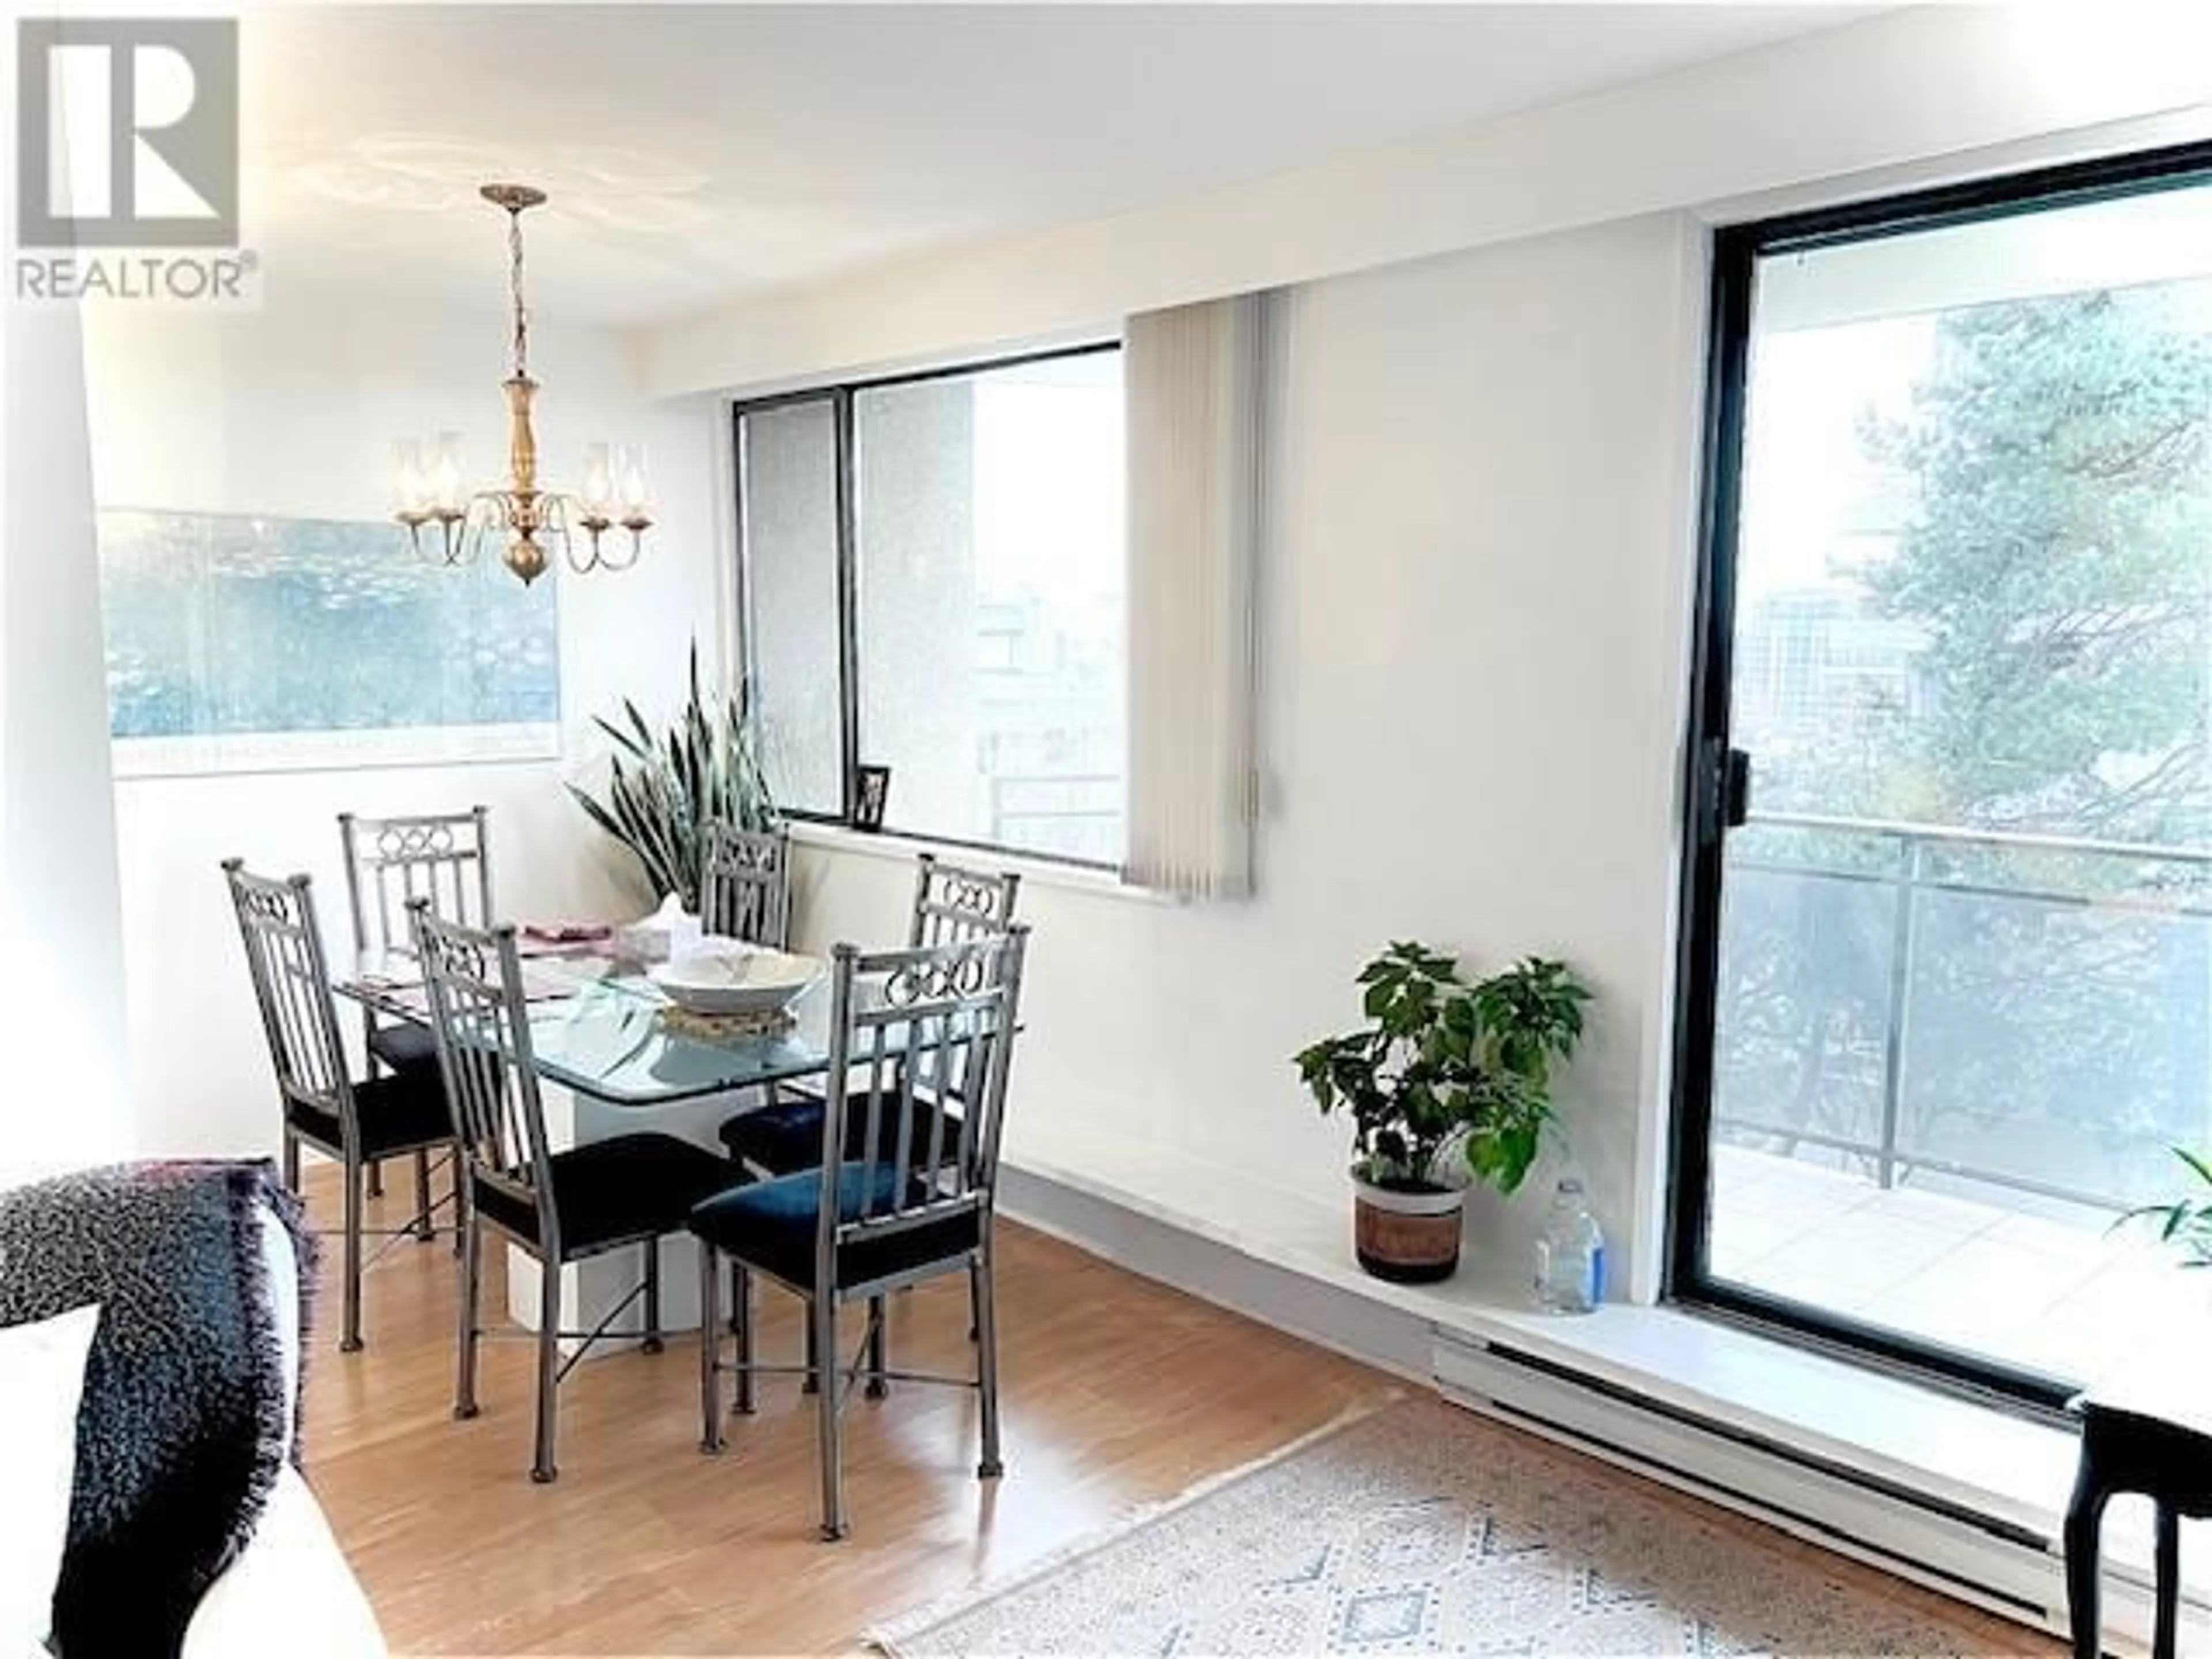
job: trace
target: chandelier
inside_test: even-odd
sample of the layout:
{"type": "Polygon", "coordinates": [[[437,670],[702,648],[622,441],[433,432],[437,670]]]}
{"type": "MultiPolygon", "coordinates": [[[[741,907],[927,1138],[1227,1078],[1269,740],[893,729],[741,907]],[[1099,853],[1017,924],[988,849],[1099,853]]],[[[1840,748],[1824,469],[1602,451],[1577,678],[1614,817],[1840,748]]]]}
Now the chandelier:
{"type": "Polygon", "coordinates": [[[501,560],[526,585],[544,573],[555,548],[576,573],[626,569],[635,562],[653,520],[642,447],[587,446],[581,489],[573,494],[539,489],[532,404],[539,386],[528,373],[528,323],[524,295],[523,212],[548,200],[543,190],[520,184],[487,184],[479,193],[507,215],[513,324],[511,373],[502,384],[509,413],[508,476],[502,487],[466,490],[459,434],[442,431],[427,446],[420,440],[403,440],[396,447],[395,519],[405,528],[411,550],[433,562],[458,565],[472,562],[495,534],[502,542],[501,560]]]}

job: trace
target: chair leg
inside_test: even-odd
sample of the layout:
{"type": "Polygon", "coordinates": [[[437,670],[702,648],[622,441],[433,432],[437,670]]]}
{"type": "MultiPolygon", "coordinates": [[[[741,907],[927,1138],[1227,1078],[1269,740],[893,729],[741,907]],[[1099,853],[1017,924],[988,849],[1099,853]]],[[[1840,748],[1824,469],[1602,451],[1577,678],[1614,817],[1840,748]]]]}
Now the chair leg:
{"type": "Polygon", "coordinates": [[[283,1134],[282,1158],[283,1179],[287,1188],[296,1195],[301,1190],[301,1153],[299,1139],[288,1128],[283,1134]]]}
{"type": "Polygon", "coordinates": [[[975,1263],[977,1270],[973,1280],[976,1291],[977,1353],[981,1454],[978,1467],[978,1478],[991,1479],[1002,1475],[998,1387],[994,1274],[987,1244],[975,1263]]]}
{"type": "MultiPolygon", "coordinates": [[[[641,1349],[647,1354],[659,1354],[664,1348],[661,1310],[660,1278],[660,1239],[657,1236],[643,1244],[643,1316],[644,1330],[641,1349]]],[[[702,1319],[706,1310],[702,1303],[702,1319]]],[[[711,1325],[702,1328],[711,1329],[711,1325]]]]}
{"type": "Polygon", "coordinates": [[[756,1412],[754,1376],[756,1328],[754,1316],[751,1276],[748,1269],[733,1259],[732,1265],[733,1311],[738,1369],[736,1408],[740,1413],[750,1415],[756,1412]]]}
{"type": "MultiPolygon", "coordinates": [[[[454,1214],[457,1219],[461,1216],[465,1200],[465,1161],[459,1145],[456,1142],[447,1155],[452,1176],[454,1214]]],[[[456,1259],[463,1255],[464,1242],[457,1227],[454,1234],[453,1248],[456,1259]]]]}
{"type": "Polygon", "coordinates": [[[2178,1511],[2163,1502],[2157,1506],[2154,1584],[2156,1607],[2152,1659],[2176,1659],[2178,1646],[2180,1568],[2178,1511]]]}
{"type": "Polygon", "coordinates": [[[418,1148],[413,1155],[415,1188],[417,1206],[416,1217],[414,1225],[418,1243],[427,1243],[434,1240],[435,1235],[428,1153],[427,1148],[418,1148]]]}
{"type": "Polygon", "coordinates": [[[344,1165],[343,1268],[342,1352],[357,1352],[362,1349],[362,1171],[358,1160],[349,1158],[344,1165]]]}
{"type": "Polygon", "coordinates": [[[820,1349],[816,1326],[810,1316],[805,1324],[804,1336],[805,1340],[804,1369],[801,1386],[803,1394],[812,1395],[818,1391],[820,1360],[820,1349]]]}
{"type": "Polygon", "coordinates": [[[2101,1650],[2100,1530],[2107,1494],[2097,1476],[2086,1434],[2085,1448],[2063,1525],[2063,1548],[2072,1646],[2075,1659],[2100,1659],[2101,1650]]]}
{"type": "Polygon", "coordinates": [[[887,1335],[888,1304],[885,1297],[879,1296],[870,1298],[867,1306],[870,1322],[866,1351],[868,1376],[865,1391],[869,1399],[883,1399],[888,1395],[887,1335]]]}
{"type": "Polygon", "coordinates": [[[477,1377],[481,1310],[482,1253],[484,1241],[474,1214],[465,1211],[457,1216],[456,1231],[461,1249],[461,1292],[457,1354],[458,1367],[454,1417],[465,1420],[477,1417],[477,1377]]]}
{"type": "Polygon", "coordinates": [[[562,1308],[560,1264],[542,1259],[539,1323],[537,1349],[538,1366],[534,1456],[531,1479],[540,1485],[552,1482],[558,1476],[554,1457],[556,1422],[557,1377],[562,1308]]]}
{"type": "Polygon", "coordinates": [[[848,1534],[842,1479],[840,1389],[836,1358],[837,1351],[836,1307],[831,1297],[818,1294],[810,1298],[808,1311],[815,1358],[811,1362],[817,1389],[817,1449],[820,1455],[823,1487],[822,1535],[828,1540],[840,1540],[848,1534]]]}
{"type": "Polygon", "coordinates": [[[701,1451],[717,1454],[725,1447],[720,1423],[720,1400],[716,1379],[720,1332],[720,1278],[717,1250],[703,1238],[699,1241],[701,1313],[700,1338],[700,1378],[702,1432],[701,1451]]]}
{"type": "Polygon", "coordinates": [[[981,1279],[981,1270],[979,1261],[971,1260],[969,1268],[969,1276],[971,1322],[968,1337],[971,1343],[980,1340],[979,1309],[982,1293],[981,1279]]]}
{"type": "Polygon", "coordinates": [[[369,1198],[382,1198],[385,1194],[380,1161],[370,1160],[367,1165],[367,1192],[369,1198]]]}

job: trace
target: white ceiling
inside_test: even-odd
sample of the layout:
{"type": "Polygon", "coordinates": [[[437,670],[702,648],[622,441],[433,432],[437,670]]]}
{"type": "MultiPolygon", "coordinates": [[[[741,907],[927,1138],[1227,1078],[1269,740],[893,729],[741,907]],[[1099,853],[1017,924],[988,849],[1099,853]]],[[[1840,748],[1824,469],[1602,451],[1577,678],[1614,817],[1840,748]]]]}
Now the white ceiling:
{"type": "Polygon", "coordinates": [[[822,281],[956,246],[1114,214],[1298,167],[1340,151],[1462,126],[1850,20],[1871,8],[1824,5],[1644,4],[1368,5],[752,5],[353,6],[250,11],[243,24],[247,229],[269,271],[497,301],[504,283],[501,223],[474,186],[502,176],[544,185],[555,199],[527,221],[533,309],[619,325],[659,321],[740,295],[822,281]]]}

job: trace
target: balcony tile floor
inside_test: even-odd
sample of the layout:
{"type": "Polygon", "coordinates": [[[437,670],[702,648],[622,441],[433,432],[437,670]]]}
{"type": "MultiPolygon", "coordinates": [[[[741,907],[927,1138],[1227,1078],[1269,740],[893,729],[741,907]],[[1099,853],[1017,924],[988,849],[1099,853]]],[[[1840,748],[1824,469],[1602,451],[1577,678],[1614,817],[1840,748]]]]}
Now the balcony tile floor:
{"type": "Polygon", "coordinates": [[[1947,1194],[1899,1188],[1883,1192],[1872,1180],[1769,1152],[1726,1146],[1715,1149],[1712,1261],[1717,1277],[1849,1314],[1917,1337],[2078,1382],[2148,1364],[2212,1364],[2212,1271],[2185,1271],[2143,1231],[2110,1232],[2097,1220],[2071,1224],[1947,1194]]]}

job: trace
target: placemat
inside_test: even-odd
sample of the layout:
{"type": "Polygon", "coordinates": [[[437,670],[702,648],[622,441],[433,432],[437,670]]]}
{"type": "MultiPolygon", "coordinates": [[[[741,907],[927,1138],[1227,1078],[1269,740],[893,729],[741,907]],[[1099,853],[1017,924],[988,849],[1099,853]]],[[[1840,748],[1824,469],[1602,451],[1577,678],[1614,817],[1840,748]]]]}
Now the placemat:
{"type": "Polygon", "coordinates": [[[794,1017],[786,1009],[724,1015],[704,1013],[671,1004],[659,1012],[663,1026],[671,1033],[708,1042],[733,1044],[774,1038],[789,1032],[796,1024],[794,1017]]]}

